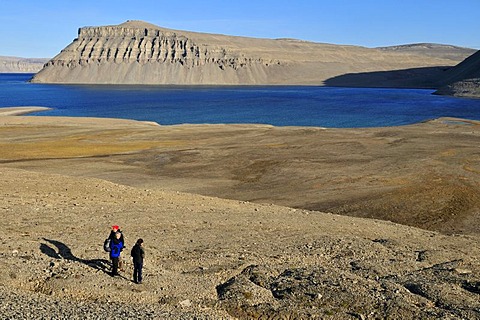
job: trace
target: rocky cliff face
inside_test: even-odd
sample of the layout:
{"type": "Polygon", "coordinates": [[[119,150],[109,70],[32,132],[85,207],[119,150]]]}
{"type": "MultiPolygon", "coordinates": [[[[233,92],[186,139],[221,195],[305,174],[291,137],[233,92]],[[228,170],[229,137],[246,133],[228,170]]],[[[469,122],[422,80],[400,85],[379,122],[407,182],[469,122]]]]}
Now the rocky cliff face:
{"type": "MultiPolygon", "coordinates": [[[[90,27],[79,29],[79,38],[66,48],[57,58],[50,61],[46,67],[53,66],[65,67],[72,69],[78,66],[87,67],[114,64],[118,66],[136,64],[137,68],[166,66],[170,68],[182,68],[189,69],[198,67],[213,66],[221,70],[231,69],[236,70],[245,66],[261,68],[273,63],[281,63],[277,60],[247,57],[228,52],[225,48],[198,44],[193,40],[173,32],[143,28],[115,27],[90,27]]],[[[143,70],[148,74],[148,70],[143,70]]]]}
{"type": "Polygon", "coordinates": [[[26,58],[12,57],[0,56],[0,73],[35,73],[41,70],[44,65],[49,59],[35,58],[26,58]]]}
{"type": "Polygon", "coordinates": [[[442,87],[435,93],[442,95],[451,95],[461,97],[480,98],[480,51],[478,51],[456,66],[448,70],[442,78],[441,81],[442,87]]]}
{"type": "Polygon", "coordinates": [[[101,27],[87,27],[79,29],[78,37],[59,54],[47,63],[42,71],[33,78],[32,82],[74,83],[149,84],[322,84],[326,79],[346,73],[390,70],[456,64],[455,60],[418,55],[383,51],[351,46],[340,46],[285,39],[277,40],[248,38],[170,30],[139,21],[129,21],[120,25],[101,27]]]}

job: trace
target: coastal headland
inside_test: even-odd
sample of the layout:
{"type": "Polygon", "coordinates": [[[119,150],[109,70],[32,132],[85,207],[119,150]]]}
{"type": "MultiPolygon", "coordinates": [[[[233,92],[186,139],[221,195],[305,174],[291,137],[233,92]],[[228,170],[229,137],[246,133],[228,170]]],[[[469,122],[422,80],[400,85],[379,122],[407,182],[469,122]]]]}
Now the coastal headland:
{"type": "Polygon", "coordinates": [[[478,318],[480,314],[480,249],[478,224],[480,201],[478,138],[480,134],[479,122],[461,119],[443,118],[408,126],[364,129],[334,129],[256,125],[189,125],[167,126],[136,121],[111,119],[11,116],[38,109],[24,109],[0,111],[0,175],[2,227],[0,257],[0,303],[6,317],[31,312],[32,317],[59,311],[64,315],[109,316],[113,314],[149,318],[258,318],[262,317],[355,319],[380,318],[478,318]],[[130,281],[131,265],[128,261],[128,249],[124,253],[126,264],[122,277],[113,278],[108,275],[108,258],[101,246],[112,224],[122,225],[129,248],[139,236],[145,239],[147,256],[145,284],[135,285],[130,281]]]}
{"type": "MultiPolygon", "coordinates": [[[[47,62],[30,81],[40,83],[150,85],[317,85],[357,87],[436,88],[438,94],[452,95],[473,98],[479,98],[479,54],[476,50],[446,45],[423,43],[377,48],[309,42],[295,39],[263,39],[167,29],[142,21],[129,20],[118,25],[83,27],[78,30],[78,36],[58,54],[47,62]]],[[[9,57],[0,58],[0,65],[12,65],[9,57]]]]}
{"type": "Polygon", "coordinates": [[[325,44],[292,39],[263,39],[167,29],[142,21],[128,21],[118,25],[83,27],[78,30],[78,36],[57,55],[45,64],[44,68],[33,77],[32,82],[47,83],[123,84],[227,85],[322,85],[433,88],[448,68],[457,64],[471,54],[471,49],[445,46],[416,45],[374,49],[357,46],[325,44]]]}

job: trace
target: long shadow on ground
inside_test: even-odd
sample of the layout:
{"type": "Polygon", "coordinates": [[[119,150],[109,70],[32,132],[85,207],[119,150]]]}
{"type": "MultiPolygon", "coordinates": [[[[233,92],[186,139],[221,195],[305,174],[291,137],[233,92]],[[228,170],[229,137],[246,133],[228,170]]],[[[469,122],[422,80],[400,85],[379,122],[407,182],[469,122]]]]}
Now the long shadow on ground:
{"type": "Polygon", "coordinates": [[[41,252],[52,258],[57,259],[63,259],[81,263],[89,266],[97,270],[105,272],[103,273],[108,273],[111,266],[110,262],[105,259],[82,259],[75,256],[67,245],[59,241],[44,238],[42,239],[56,247],[54,248],[44,243],[40,244],[40,248],[41,252]]]}

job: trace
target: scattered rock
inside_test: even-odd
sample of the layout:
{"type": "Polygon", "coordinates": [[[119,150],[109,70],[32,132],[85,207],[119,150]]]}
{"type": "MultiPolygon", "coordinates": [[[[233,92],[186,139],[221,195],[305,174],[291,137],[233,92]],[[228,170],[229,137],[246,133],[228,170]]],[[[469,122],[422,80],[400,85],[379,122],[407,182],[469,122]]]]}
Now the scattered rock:
{"type": "Polygon", "coordinates": [[[191,301],[189,299],[185,299],[187,300],[184,300],[179,303],[181,307],[188,308],[186,307],[191,307],[192,305],[191,301]]]}

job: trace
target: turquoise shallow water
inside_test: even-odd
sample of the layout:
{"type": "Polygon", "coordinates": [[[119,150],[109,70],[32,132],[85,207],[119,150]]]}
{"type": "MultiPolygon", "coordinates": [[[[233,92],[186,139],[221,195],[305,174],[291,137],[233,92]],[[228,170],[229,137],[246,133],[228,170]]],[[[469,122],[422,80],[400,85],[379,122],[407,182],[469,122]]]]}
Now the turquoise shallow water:
{"type": "Polygon", "coordinates": [[[446,116],[480,120],[480,100],[455,98],[432,95],[433,90],[404,89],[350,88],[294,86],[237,86],[233,87],[203,86],[199,87],[177,86],[130,86],[52,85],[27,83],[32,74],[0,74],[0,107],[17,106],[50,106],[52,110],[35,114],[42,116],[77,116],[121,118],[154,121],[161,124],[204,123],[258,123],[282,126],[357,127],[369,127],[403,125],[446,116]]]}

